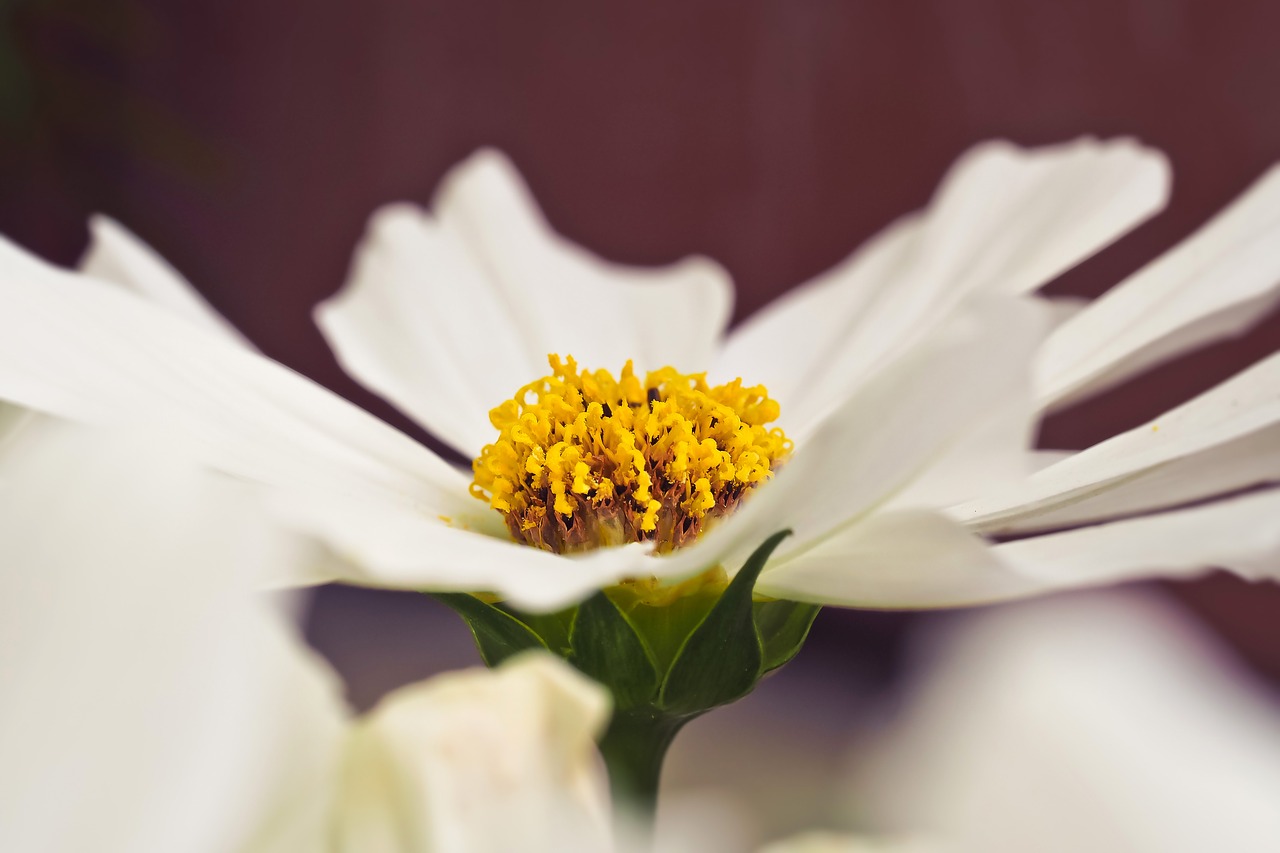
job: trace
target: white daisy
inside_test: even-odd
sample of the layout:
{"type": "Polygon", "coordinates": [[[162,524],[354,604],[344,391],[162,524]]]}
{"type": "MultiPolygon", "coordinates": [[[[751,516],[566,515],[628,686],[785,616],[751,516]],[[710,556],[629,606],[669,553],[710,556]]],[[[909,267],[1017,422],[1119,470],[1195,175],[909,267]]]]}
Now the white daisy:
{"type": "MultiPolygon", "coordinates": [[[[1162,358],[1244,327],[1276,301],[1280,270],[1280,173],[1272,172],[1200,232],[1052,330],[1061,308],[1027,295],[1160,209],[1167,195],[1167,170],[1160,155],[1129,141],[1081,141],[1027,152],[1000,142],[977,147],[956,164],[927,210],[896,222],[832,272],[793,291],[726,336],[731,290],[723,271],[703,258],[649,271],[608,264],[553,234],[505,158],[481,151],[448,175],[429,212],[398,204],[376,214],[345,289],[317,312],[321,326],[345,368],[469,458],[507,442],[518,461],[475,478],[358,409],[237,341],[174,273],[118,227],[99,220],[84,273],[58,271],[7,243],[0,250],[0,397],[78,421],[159,427],[187,440],[208,466],[265,487],[281,519],[318,537],[346,558],[342,581],[417,589],[491,592],[526,610],[554,610],[627,577],[676,581],[721,564],[730,573],[773,531],[794,530],[759,577],[759,594],[802,601],[873,607],[954,606],[1154,573],[1181,574],[1219,564],[1249,576],[1274,571],[1280,540],[1280,492],[1273,489],[1219,503],[991,546],[983,534],[1060,527],[1168,507],[1276,479],[1280,472],[1280,356],[1274,356],[1157,421],[1030,474],[1041,458],[1026,451],[1035,421],[1048,406],[1098,390],[1162,358]],[[566,409],[542,398],[584,381],[564,371],[520,397],[536,414],[595,418],[571,436],[572,423],[544,423],[540,436],[499,435],[489,413],[545,374],[549,352],[574,357],[587,368],[617,370],[631,360],[639,377],[671,366],[669,386],[636,378],[645,397],[622,419],[584,388],[566,409]],[[737,429],[773,429],[759,382],[779,405],[786,442],[770,460],[737,429]],[[723,420],[708,415],[707,395],[733,409],[735,429],[693,460],[677,446],[700,447],[723,420]],[[689,375],[704,371],[718,382],[741,376],[751,395],[701,388],[689,375]],[[589,531],[575,540],[522,533],[544,523],[589,531]],[[706,527],[704,535],[663,539],[662,514],[687,529],[706,527]],[[674,387],[703,393],[691,410],[666,399],[674,387]],[[637,420],[670,414],[666,442],[637,420]],[[572,458],[550,455],[555,443],[592,448],[572,458]],[[620,541],[619,529],[642,542],[590,549],[620,541]]],[[[521,406],[509,402],[494,422],[517,422],[521,406]]]]}

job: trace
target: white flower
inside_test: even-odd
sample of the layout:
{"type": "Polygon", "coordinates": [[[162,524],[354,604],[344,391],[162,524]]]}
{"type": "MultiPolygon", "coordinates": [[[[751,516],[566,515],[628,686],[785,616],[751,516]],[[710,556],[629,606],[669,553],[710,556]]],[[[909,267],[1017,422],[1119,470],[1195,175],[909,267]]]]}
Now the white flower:
{"type": "Polygon", "coordinates": [[[970,615],[931,638],[932,653],[895,721],[853,756],[854,779],[845,792],[850,813],[879,831],[923,833],[958,853],[1076,853],[1172,853],[1223,850],[1260,853],[1280,848],[1280,706],[1274,693],[1259,683],[1172,603],[1129,592],[1122,594],[1065,597],[970,615]]]}
{"type": "Polygon", "coordinates": [[[961,853],[953,847],[942,843],[910,837],[894,837],[882,838],[842,833],[812,831],[771,843],[759,849],[758,853],[961,853]]]}
{"type": "Polygon", "coordinates": [[[332,673],[292,635],[280,613],[246,589],[256,563],[279,558],[270,541],[278,534],[259,522],[241,495],[159,448],[165,441],[111,438],[40,421],[0,445],[0,849],[8,851],[92,851],[140,853],[333,850],[351,853],[607,849],[608,817],[603,768],[593,742],[609,712],[605,692],[548,654],[525,656],[493,671],[470,669],[399,689],[363,718],[351,719],[332,673]]]}
{"type": "Polygon", "coordinates": [[[990,547],[980,533],[1057,527],[1172,506],[1280,477],[1280,355],[1157,421],[1027,476],[1042,459],[1025,451],[1036,419],[1045,407],[1104,387],[1159,359],[1244,327],[1276,301],[1280,276],[1280,173],[1273,172],[1202,231],[1051,331],[1061,310],[1028,294],[1162,207],[1168,192],[1162,157],[1131,142],[1086,140],[1028,152],[1000,142],[980,146],[960,159],[927,211],[899,220],[839,267],[794,291],[723,338],[731,291],[720,268],[700,258],[652,271],[609,265],[553,234],[505,158],[481,151],[448,176],[428,213],[400,204],[377,213],[345,290],[318,310],[320,324],[347,370],[468,456],[495,439],[487,412],[541,374],[546,353],[570,354],[589,367],[674,368],[767,383],[796,452],[733,513],[688,547],[657,555],[636,544],[568,557],[515,544],[501,517],[468,494],[470,477],[385,425],[229,337],[170,270],[119,229],[99,222],[86,276],[53,269],[12,246],[0,245],[0,397],[84,422],[157,426],[188,440],[209,466],[265,487],[280,518],[321,538],[347,559],[338,576],[349,582],[434,590],[493,591],[526,609],[554,609],[626,577],[682,578],[720,563],[733,572],[766,535],[786,527],[794,530],[758,581],[761,594],[807,601],[874,607],[957,605],[1157,572],[1180,574],[1219,564],[1253,577],[1274,570],[1280,536],[1280,492],[1273,490],[1195,508],[990,547]],[[126,284],[161,305],[101,284],[98,277],[126,284]]]}

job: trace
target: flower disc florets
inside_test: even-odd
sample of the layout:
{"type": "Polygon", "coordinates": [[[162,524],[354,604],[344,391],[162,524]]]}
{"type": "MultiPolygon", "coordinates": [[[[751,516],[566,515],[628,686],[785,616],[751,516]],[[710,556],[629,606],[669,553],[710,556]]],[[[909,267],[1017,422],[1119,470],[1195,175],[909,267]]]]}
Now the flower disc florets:
{"type": "Polygon", "coordinates": [[[669,366],[649,373],[642,383],[628,361],[616,380],[607,370],[580,371],[574,358],[549,357],[552,374],[524,386],[512,399],[491,410],[490,419],[501,435],[474,460],[472,494],[503,514],[515,539],[559,554],[639,541],[655,541],[658,551],[668,551],[693,541],[708,523],[731,512],[749,491],[770,477],[793,447],[781,429],[765,427],[779,416],[779,407],[763,386],[743,387],[741,380],[709,387],[703,374],[681,374],[669,366]]]}

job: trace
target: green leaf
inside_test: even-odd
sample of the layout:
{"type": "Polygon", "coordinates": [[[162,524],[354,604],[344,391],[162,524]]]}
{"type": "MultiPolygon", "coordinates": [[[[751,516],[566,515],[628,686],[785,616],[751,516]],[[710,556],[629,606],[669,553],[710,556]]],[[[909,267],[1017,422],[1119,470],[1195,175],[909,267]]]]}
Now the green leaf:
{"type": "Polygon", "coordinates": [[[803,646],[813,622],[821,608],[817,605],[781,600],[758,602],[755,606],[755,619],[763,644],[763,671],[767,673],[789,662],[803,646]]]}
{"type": "Polygon", "coordinates": [[[650,653],[634,628],[609,598],[601,591],[580,605],[570,634],[571,652],[569,661],[582,672],[607,687],[612,692],[617,709],[632,708],[652,701],[657,691],[659,677],[650,653]]]}
{"type": "Polygon", "coordinates": [[[672,665],[663,684],[659,704],[667,711],[678,714],[691,714],[734,701],[750,692],[762,674],[764,649],[754,618],[752,592],[757,578],[775,548],[792,531],[783,530],[768,538],[748,559],[702,622],[691,632],[672,665]]]}
{"type": "Polygon", "coordinates": [[[450,607],[464,619],[471,630],[482,658],[486,665],[494,667],[515,654],[530,649],[548,650],[542,639],[520,620],[498,608],[488,604],[469,594],[459,593],[432,593],[433,597],[450,607]]]}

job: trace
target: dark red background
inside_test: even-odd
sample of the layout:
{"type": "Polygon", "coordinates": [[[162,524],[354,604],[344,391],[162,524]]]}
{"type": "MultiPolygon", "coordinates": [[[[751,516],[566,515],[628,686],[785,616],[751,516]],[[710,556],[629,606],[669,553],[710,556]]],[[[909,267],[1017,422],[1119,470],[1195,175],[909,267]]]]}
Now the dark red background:
{"type": "MultiPolygon", "coordinates": [[[[122,219],[188,275],[229,318],[270,354],[411,430],[408,424],[340,373],[310,320],[310,308],[340,286],[352,248],[374,206],[399,197],[426,201],[443,171],[479,144],[497,145],[513,155],[557,229],[607,257],[641,264],[701,251],[726,264],[738,283],[738,318],[837,261],[891,218],[923,204],[948,163],[970,143],[998,135],[1031,145],[1088,134],[1133,134],[1169,153],[1177,176],[1171,210],[1053,286],[1060,292],[1096,294],[1184,235],[1280,156],[1280,5],[1272,2],[934,0],[930,2],[684,2],[633,4],[387,0],[194,3],[133,0],[8,0],[0,24],[0,230],[48,257],[72,262],[85,242],[85,215],[99,209],[122,219]]],[[[419,595],[327,590],[318,597],[310,635],[347,673],[356,701],[365,705],[390,686],[470,657],[465,634],[419,595]]],[[[1046,446],[1081,447],[1152,415],[1277,348],[1280,324],[1275,317],[1251,336],[1192,356],[1050,421],[1042,434],[1046,446]]],[[[1280,590],[1218,578],[1180,587],[1180,594],[1272,675],[1280,675],[1280,590]]],[[[815,664],[865,674],[886,671],[904,616],[828,612],[809,653],[815,664]]]]}

